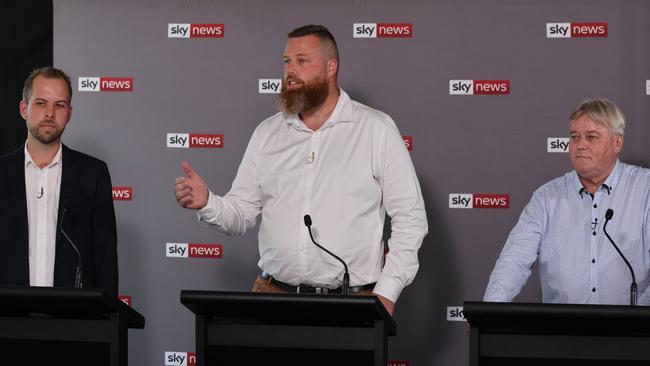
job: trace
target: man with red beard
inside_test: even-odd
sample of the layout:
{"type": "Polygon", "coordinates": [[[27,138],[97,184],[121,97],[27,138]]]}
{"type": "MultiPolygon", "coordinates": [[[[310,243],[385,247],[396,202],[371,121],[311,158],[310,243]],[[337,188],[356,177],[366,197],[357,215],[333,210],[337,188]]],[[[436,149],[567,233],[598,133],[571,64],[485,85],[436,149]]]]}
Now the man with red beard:
{"type": "Polygon", "coordinates": [[[263,272],[255,281],[253,292],[341,293],[344,268],[340,262],[313,244],[309,232],[303,223],[303,216],[310,215],[313,223],[312,229],[314,240],[345,261],[350,273],[350,292],[354,294],[375,294],[392,315],[395,302],[405,286],[411,283],[418,269],[417,253],[428,228],[421,190],[408,152],[401,136],[392,119],[385,114],[352,100],[337,84],[339,60],[336,43],[330,32],[323,26],[307,25],[290,32],[284,55],[284,76],[279,105],[281,112],[263,121],[254,132],[230,191],[221,198],[209,191],[205,182],[186,162],[182,165],[186,176],[175,179],[176,200],[185,208],[197,210],[201,222],[228,235],[240,235],[256,225],[256,216],[261,213],[262,217],[259,232],[260,267],[263,272]],[[388,241],[389,252],[384,254],[383,226],[386,214],[391,217],[391,235],[388,241]]]}
{"type": "Polygon", "coordinates": [[[116,243],[116,229],[110,177],[106,164],[100,160],[70,149],[61,143],[61,137],[70,119],[72,111],[71,101],[72,89],[69,77],[61,70],[49,66],[32,72],[24,83],[23,98],[19,105],[20,114],[26,121],[28,132],[26,143],[14,152],[0,158],[0,230],[2,234],[0,241],[0,286],[90,287],[102,289],[112,296],[117,296],[118,282],[116,243]]]}

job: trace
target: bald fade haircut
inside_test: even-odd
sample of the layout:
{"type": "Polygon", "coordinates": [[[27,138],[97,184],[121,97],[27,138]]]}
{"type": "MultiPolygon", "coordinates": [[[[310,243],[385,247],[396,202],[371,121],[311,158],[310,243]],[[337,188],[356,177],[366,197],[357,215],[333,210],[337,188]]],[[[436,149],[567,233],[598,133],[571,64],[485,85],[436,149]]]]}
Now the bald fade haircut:
{"type": "Polygon", "coordinates": [[[306,25],[295,29],[288,34],[288,38],[296,38],[311,35],[315,36],[321,41],[321,45],[324,52],[330,59],[335,59],[338,63],[339,59],[339,54],[337,45],[335,40],[333,36],[329,30],[325,26],[319,25],[312,25],[306,25]]]}

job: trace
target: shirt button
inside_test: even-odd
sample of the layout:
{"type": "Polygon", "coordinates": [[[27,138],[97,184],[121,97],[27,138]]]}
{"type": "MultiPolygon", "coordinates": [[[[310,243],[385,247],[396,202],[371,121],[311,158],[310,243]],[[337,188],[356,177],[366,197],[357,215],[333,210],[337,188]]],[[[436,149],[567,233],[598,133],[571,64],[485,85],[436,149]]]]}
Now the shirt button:
{"type": "Polygon", "coordinates": [[[596,235],[596,231],[593,231],[592,234],[593,235],[595,236],[596,235]]]}
{"type": "Polygon", "coordinates": [[[594,263],[595,263],[595,258],[593,258],[591,262],[594,263]]]}
{"type": "Polygon", "coordinates": [[[597,208],[597,204],[594,204],[593,207],[596,208],[597,208]]]}
{"type": "Polygon", "coordinates": [[[596,292],[596,288],[594,286],[592,289],[592,292],[596,292]]]}

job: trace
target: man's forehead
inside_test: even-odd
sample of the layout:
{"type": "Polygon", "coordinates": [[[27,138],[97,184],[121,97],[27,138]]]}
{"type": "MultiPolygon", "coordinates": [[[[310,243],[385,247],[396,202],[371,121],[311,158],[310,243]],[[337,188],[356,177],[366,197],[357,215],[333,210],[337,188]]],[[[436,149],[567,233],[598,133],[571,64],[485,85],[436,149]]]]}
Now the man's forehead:
{"type": "Polygon", "coordinates": [[[286,45],[284,53],[293,55],[306,54],[313,54],[320,47],[320,43],[319,39],[315,36],[311,35],[306,36],[289,38],[286,45]]]}
{"type": "Polygon", "coordinates": [[[605,134],[609,133],[609,129],[601,124],[595,123],[588,125],[584,126],[577,126],[573,122],[570,127],[569,132],[571,134],[583,133],[584,134],[605,134]]]}
{"type": "Polygon", "coordinates": [[[35,100],[37,99],[59,101],[68,101],[70,96],[68,94],[67,84],[64,80],[57,78],[47,78],[40,75],[33,80],[32,88],[31,99],[35,100]]]}

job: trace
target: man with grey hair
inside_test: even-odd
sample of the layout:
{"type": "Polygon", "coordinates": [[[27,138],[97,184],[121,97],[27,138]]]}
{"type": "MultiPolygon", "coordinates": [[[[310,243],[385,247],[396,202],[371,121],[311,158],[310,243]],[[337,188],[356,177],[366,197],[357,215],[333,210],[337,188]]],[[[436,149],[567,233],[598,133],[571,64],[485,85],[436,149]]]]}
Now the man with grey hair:
{"type": "Polygon", "coordinates": [[[607,238],[603,230],[606,213],[610,208],[615,214],[607,227],[607,231],[629,262],[635,273],[639,291],[639,304],[650,305],[650,170],[620,162],[617,157],[623,146],[625,121],[623,114],[613,102],[601,98],[583,101],[571,115],[569,127],[569,156],[574,170],[547,183],[534,192],[532,199],[524,209],[516,226],[512,229],[491,275],[484,297],[485,301],[509,302],[519,293],[529,277],[533,264],[538,261],[543,301],[549,303],[612,304],[629,304],[632,277],[625,262],[607,238]]]}

